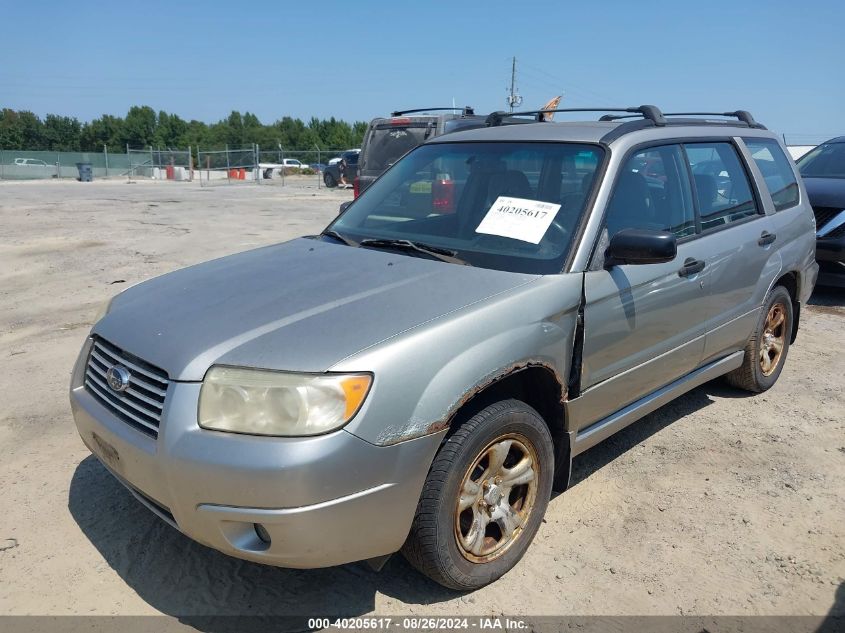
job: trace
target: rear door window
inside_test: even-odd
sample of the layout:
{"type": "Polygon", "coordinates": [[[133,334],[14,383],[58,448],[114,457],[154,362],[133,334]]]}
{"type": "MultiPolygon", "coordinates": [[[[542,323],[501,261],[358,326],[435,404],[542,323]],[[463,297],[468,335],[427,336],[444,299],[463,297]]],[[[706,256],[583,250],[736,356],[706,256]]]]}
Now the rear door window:
{"type": "Polygon", "coordinates": [[[698,205],[703,231],[712,230],[759,214],[759,210],[752,192],[748,176],[739,156],[731,143],[725,142],[713,142],[711,143],[693,143],[684,145],[693,178],[696,198],[698,205]]]}
{"type": "Polygon", "coordinates": [[[758,138],[745,138],[744,141],[764,178],[777,212],[797,205],[799,200],[799,188],[789,160],[784,153],[778,142],[772,139],[758,138]]]}

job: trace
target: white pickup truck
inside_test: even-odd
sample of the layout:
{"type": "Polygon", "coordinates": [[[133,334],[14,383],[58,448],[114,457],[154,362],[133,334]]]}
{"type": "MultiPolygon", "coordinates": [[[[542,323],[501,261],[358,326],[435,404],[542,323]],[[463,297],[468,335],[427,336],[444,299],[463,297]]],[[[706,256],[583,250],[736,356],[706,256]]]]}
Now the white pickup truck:
{"type": "Polygon", "coordinates": [[[282,169],[289,170],[285,172],[290,174],[290,170],[299,170],[309,168],[309,165],[303,163],[297,159],[291,158],[285,158],[278,162],[273,163],[267,162],[261,162],[258,166],[263,174],[263,178],[267,179],[272,177],[273,172],[281,173],[282,169]]]}

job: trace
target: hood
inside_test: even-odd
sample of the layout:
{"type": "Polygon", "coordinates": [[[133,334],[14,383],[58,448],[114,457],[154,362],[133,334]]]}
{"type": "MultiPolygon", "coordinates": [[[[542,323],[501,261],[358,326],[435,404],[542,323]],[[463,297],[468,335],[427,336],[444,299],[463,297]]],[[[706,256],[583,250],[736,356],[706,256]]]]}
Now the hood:
{"type": "Polygon", "coordinates": [[[201,381],[209,365],[220,364],[308,372],[323,372],[350,355],[437,317],[529,282],[537,276],[477,268],[303,238],[230,256],[170,273],[129,288],[114,299],[109,313],[95,325],[93,332],[134,355],[167,371],[172,380],[201,381]]]}
{"type": "Polygon", "coordinates": [[[812,206],[841,208],[845,209],[845,178],[819,178],[805,177],[803,180],[812,206]]]}

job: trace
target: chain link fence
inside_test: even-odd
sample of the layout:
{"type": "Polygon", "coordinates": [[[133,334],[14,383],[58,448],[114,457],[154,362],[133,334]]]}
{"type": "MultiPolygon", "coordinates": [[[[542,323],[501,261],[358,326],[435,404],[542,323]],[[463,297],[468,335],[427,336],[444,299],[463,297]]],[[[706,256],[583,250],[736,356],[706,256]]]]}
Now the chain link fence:
{"type": "Polygon", "coordinates": [[[74,179],[79,177],[77,163],[86,163],[91,164],[94,177],[101,178],[124,176],[129,168],[129,159],[127,154],[114,154],[107,151],[99,152],[69,152],[8,150],[0,149],[0,179],[15,180],[58,179],[74,179]]]}
{"type": "Polygon", "coordinates": [[[190,146],[187,150],[173,149],[155,149],[151,147],[147,149],[132,149],[127,147],[128,168],[125,174],[130,182],[134,179],[145,179],[183,181],[192,181],[194,174],[192,152],[190,146]]]}
{"type": "Polygon", "coordinates": [[[93,178],[114,178],[170,180],[190,181],[193,176],[193,163],[191,149],[127,149],[125,154],[109,152],[104,148],[104,152],[69,152],[10,150],[0,149],[0,180],[79,179],[78,164],[90,164],[93,178]]]}
{"type": "Polygon", "coordinates": [[[283,184],[286,176],[312,176],[316,185],[321,187],[323,170],[332,159],[339,159],[342,149],[320,149],[291,151],[280,147],[262,150],[256,143],[243,146],[227,146],[222,149],[214,148],[189,147],[185,149],[159,148],[126,148],[125,153],[110,152],[104,148],[103,152],[69,152],[10,150],[0,149],[0,179],[15,180],[60,179],[77,179],[79,175],[77,163],[91,164],[93,178],[125,178],[129,180],[159,180],[186,181],[199,180],[202,186],[217,184],[258,183],[272,180],[273,184],[283,184]]]}
{"type": "Polygon", "coordinates": [[[246,183],[260,183],[261,177],[261,171],[259,167],[259,153],[258,146],[254,144],[231,147],[227,145],[224,150],[197,148],[197,173],[201,186],[208,186],[219,184],[246,183]]]}
{"type": "Polygon", "coordinates": [[[339,160],[341,154],[346,149],[324,149],[316,146],[311,150],[288,150],[280,146],[269,149],[260,147],[257,143],[244,146],[227,146],[223,149],[211,149],[197,148],[197,160],[195,170],[195,176],[202,186],[212,186],[220,184],[240,184],[244,183],[285,185],[286,179],[294,177],[298,183],[308,182],[307,178],[312,178],[314,186],[323,187],[323,172],[329,163],[339,160]]]}

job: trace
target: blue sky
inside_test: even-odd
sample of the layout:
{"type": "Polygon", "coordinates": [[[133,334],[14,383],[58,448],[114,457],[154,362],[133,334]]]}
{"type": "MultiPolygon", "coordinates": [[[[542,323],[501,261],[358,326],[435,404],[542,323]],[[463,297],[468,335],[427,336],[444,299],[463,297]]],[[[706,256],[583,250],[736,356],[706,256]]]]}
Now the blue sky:
{"type": "Polygon", "coordinates": [[[0,107],[64,114],[88,120],[104,113],[124,115],[129,106],[142,104],[213,123],[234,109],[256,113],[264,123],[288,115],[366,120],[401,107],[472,104],[479,112],[504,108],[511,56],[517,56],[517,84],[526,106],[536,107],[563,91],[567,107],[656,104],[666,110],[746,108],[772,129],[791,136],[825,137],[845,133],[845,3],[833,0],[700,2],[497,2],[378,2],[365,0],[280,2],[113,0],[108,2],[0,0],[0,107]]]}

